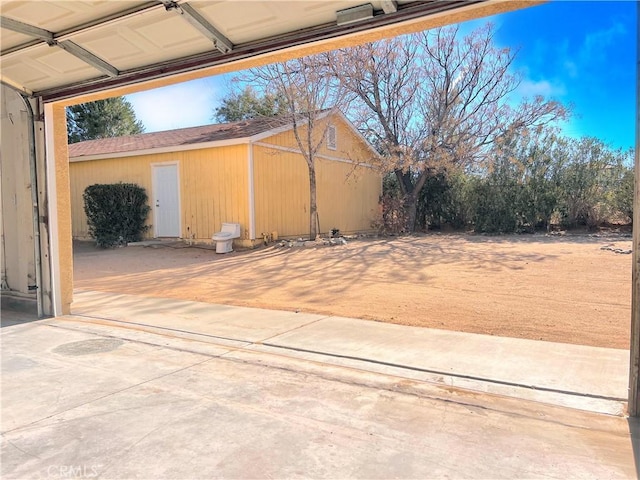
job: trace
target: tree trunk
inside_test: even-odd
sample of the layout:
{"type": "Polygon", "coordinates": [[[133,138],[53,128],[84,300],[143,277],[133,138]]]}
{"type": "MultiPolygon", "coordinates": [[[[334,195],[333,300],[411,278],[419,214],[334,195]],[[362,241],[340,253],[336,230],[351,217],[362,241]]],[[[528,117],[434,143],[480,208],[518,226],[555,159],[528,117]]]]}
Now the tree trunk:
{"type": "Polygon", "coordinates": [[[407,233],[413,233],[416,227],[417,213],[417,195],[414,191],[411,194],[405,195],[403,203],[404,213],[405,213],[406,225],[405,230],[406,228],[407,233]]]}
{"type": "Polygon", "coordinates": [[[317,206],[316,183],[316,174],[314,165],[308,165],[309,167],[310,200],[309,208],[310,214],[310,240],[315,240],[319,233],[318,230],[318,217],[317,206]]]}
{"type": "Polygon", "coordinates": [[[403,205],[406,222],[405,229],[409,234],[415,232],[416,227],[418,199],[420,193],[425,184],[428,174],[427,170],[420,173],[417,178],[413,177],[411,173],[398,170],[394,171],[399,182],[401,193],[403,197],[403,205]]]}

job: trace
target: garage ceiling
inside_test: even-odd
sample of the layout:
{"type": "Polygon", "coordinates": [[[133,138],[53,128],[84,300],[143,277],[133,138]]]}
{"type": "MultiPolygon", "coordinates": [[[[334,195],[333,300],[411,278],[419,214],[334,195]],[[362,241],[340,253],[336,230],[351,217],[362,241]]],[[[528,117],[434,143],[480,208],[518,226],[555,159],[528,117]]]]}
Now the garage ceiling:
{"type": "Polygon", "coordinates": [[[453,11],[491,2],[484,0],[431,0],[427,1],[357,0],[304,0],[292,1],[204,0],[182,1],[163,0],[149,1],[67,1],[0,0],[0,81],[33,96],[40,96],[49,101],[61,99],[218,65],[288,48],[453,11]]]}

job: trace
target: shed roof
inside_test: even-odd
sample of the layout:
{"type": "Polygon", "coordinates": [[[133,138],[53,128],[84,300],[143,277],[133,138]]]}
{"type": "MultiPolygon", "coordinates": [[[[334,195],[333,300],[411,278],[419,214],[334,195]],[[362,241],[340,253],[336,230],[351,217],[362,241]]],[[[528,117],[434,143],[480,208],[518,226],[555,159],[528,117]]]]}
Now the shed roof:
{"type": "Polygon", "coordinates": [[[133,135],[92,140],[69,144],[69,157],[73,158],[114,153],[119,153],[173,147],[193,145],[203,143],[245,138],[283,127],[288,124],[288,118],[279,117],[262,117],[247,120],[229,123],[209,125],[133,135]]]}

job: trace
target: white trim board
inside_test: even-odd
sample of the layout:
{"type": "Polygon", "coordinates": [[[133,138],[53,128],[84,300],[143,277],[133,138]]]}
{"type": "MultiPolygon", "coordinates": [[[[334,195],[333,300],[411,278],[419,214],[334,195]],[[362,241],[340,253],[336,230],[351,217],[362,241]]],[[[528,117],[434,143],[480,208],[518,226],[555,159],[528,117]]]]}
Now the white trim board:
{"type": "Polygon", "coordinates": [[[253,144],[249,142],[248,151],[248,173],[247,171],[248,179],[249,224],[249,240],[255,240],[256,236],[255,231],[256,231],[255,224],[255,203],[254,180],[254,171],[253,148],[253,144]]]}
{"type": "Polygon", "coordinates": [[[45,155],[47,186],[47,200],[49,220],[48,222],[50,255],[51,289],[53,313],[56,317],[62,315],[62,299],[60,267],[59,230],[56,173],[56,164],[54,134],[54,116],[52,104],[44,104],[45,123],[45,155]]]}

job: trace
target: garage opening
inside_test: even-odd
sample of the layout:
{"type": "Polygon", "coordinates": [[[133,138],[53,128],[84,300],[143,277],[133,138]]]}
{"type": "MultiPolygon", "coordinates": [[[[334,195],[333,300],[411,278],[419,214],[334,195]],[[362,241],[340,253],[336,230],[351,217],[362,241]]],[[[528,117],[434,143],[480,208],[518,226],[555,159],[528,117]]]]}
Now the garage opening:
{"type": "MultiPolygon", "coordinates": [[[[75,283],[90,310],[96,300],[109,304],[105,297],[95,296],[97,291],[255,308],[274,309],[313,315],[292,325],[299,333],[309,330],[314,345],[287,343],[288,330],[278,330],[268,348],[300,351],[300,355],[324,356],[385,368],[409,370],[417,378],[441,379],[452,386],[463,386],[615,413],[622,412],[627,385],[630,297],[624,287],[630,274],[631,231],[623,224],[602,230],[564,228],[558,223],[532,233],[493,236],[436,230],[420,236],[378,236],[375,230],[366,228],[335,237],[344,240],[344,244],[331,243],[331,229],[325,221],[320,244],[309,240],[304,222],[294,236],[282,224],[261,226],[263,202],[274,204],[278,199],[244,192],[238,196],[244,201],[256,197],[253,238],[249,238],[249,214],[235,218],[242,226],[245,240],[255,240],[243,246],[238,238],[238,252],[222,259],[206,241],[222,218],[218,218],[200,235],[194,217],[212,213],[186,209],[181,242],[159,242],[98,255],[84,244],[77,253],[75,283]],[[361,346],[367,341],[383,348],[383,338],[397,338],[398,352],[383,360],[361,346]],[[335,317],[366,319],[391,324],[390,328],[359,322],[339,326],[335,317]],[[410,326],[404,333],[397,325],[410,326]],[[421,328],[458,332],[426,331],[421,328]]],[[[211,209],[221,202],[210,183],[197,184],[188,180],[192,154],[181,152],[184,189],[194,187],[193,205],[211,209]]],[[[287,183],[280,212],[304,202],[304,195],[297,199],[294,185],[287,183]]],[[[259,168],[259,152],[252,155],[253,175],[247,184],[267,181],[259,168]]],[[[273,171],[282,154],[272,152],[264,159],[273,171]]],[[[211,162],[235,154],[210,152],[211,162]]],[[[97,155],[88,160],[101,179],[97,155]]],[[[631,169],[631,155],[622,156],[623,168],[631,169]]],[[[325,214],[332,209],[320,203],[319,210],[325,214]]],[[[219,176],[196,170],[203,178],[219,176]]],[[[245,169],[247,153],[239,163],[245,169]]],[[[150,162],[158,160],[148,151],[150,162]]],[[[349,134],[340,130],[340,140],[349,134]]],[[[372,206],[378,206],[379,191],[372,206]]],[[[374,223],[373,215],[364,227],[374,223]]],[[[169,156],[175,152],[160,151],[169,156]]]]}
{"type": "MultiPolygon", "coordinates": [[[[96,68],[104,73],[105,77],[100,79],[100,82],[93,82],[86,79],[82,74],[78,73],[78,77],[73,79],[73,82],[62,86],[45,86],[44,83],[40,84],[34,81],[34,91],[42,94],[42,99],[49,104],[43,109],[46,116],[52,120],[57,116],[63,115],[63,107],[67,104],[75,103],[78,100],[68,100],[77,95],[88,95],[82,99],[94,99],[100,96],[108,96],[117,91],[116,89],[108,93],[94,95],[94,93],[104,88],[110,88],[115,89],[123,85],[129,84],[146,79],[152,79],[147,86],[153,86],[153,79],[158,78],[162,75],[169,73],[179,74],[193,68],[197,65],[213,69],[212,65],[217,65],[219,60],[218,55],[225,55],[229,54],[229,44],[224,40],[229,40],[214,29],[208,28],[210,26],[198,19],[197,10],[195,15],[187,3],[183,3],[179,13],[185,18],[189,18],[191,22],[196,22],[195,30],[201,32],[205,30],[204,38],[210,43],[213,42],[217,51],[213,57],[209,56],[205,57],[196,52],[186,51],[182,53],[188,58],[178,65],[164,66],[162,64],[153,66],[146,70],[136,70],[132,65],[128,66],[124,62],[121,68],[126,74],[122,75],[119,69],[113,70],[108,62],[106,64],[100,61],[100,57],[91,53],[91,51],[82,47],[78,48],[78,44],[71,40],[66,40],[64,36],[78,34],[77,42],[86,42],[86,45],[96,45],[104,40],[102,34],[96,34],[91,24],[92,20],[89,18],[79,31],[65,32],[51,25],[51,30],[41,29],[29,29],[25,27],[26,21],[21,24],[19,20],[12,21],[8,15],[6,21],[3,15],[3,28],[9,28],[18,35],[20,41],[16,41],[14,46],[4,49],[3,56],[6,52],[7,60],[3,60],[3,70],[7,66],[7,72],[12,68],[17,71],[19,67],[20,62],[16,61],[12,63],[9,59],[11,54],[32,47],[27,47],[23,41],[25,35],[31,38],[35,38],[40,42],[51,42],[56,48],[55,53],[60,55],[60,51],[70,53],[76,61],[82,64],[83,68],[96,69],[96,68]],[[63,32],[56,36],[51,32],[56,31],[63,32]]],[[[259,269],[257,269],[252,261],[250,267],[255,269],[251,280],[247,285],[248,291],[252,280],[254,285],[257,283],[257,279],[269,278],[269,275],[275,276],[276,272],[267,268],[259,269]]],[[[65,279],[65,272],[62,268],[61,271],[55,272],[53,276],[55,279],[52,283],[58,285],[58,288],[67,289],[71,288],[69,280],[71,276],[68,271],[65,279]],[[57,273],[58,277],[54,276],[57,273]]],[[[394,249],[397,251],[405,250],[411,258],[412,253],[425,254],[425,250],[421,250],[413,245],[403,245],[399,239],[400,243],[386,246],[389,250],[394,249]]],[[[237,52],[233,53],[233,48],[231,48],[232,55],[239,55],[236,57],[229,57],[228,60],[242,60],[251,48],[259,48],[260,44],[251,43],[247,41],[245,47],[237,52]]],[[[137,21],[136,17],[143,11],[143,4],[134,7],[139,10],[132,10],[125,15],[120,15],[123,13],[118,11],[118,18],[126,19],[124,17],[137,21]]],[[[385,5],[389,2],[382,2],[386,4],[375,11],[384,12],[384,15],[393,15],[398,13],[402,13],[402,8],[385,5]]],[[[332,287],[335,293],[341,292],[340,287],[336,287],[331,272],[326,272],[323,278],[324,282],[329,285],[334,284],[332,287]]],[[[60,137],[65,135],[56,125],[50,125],[49,137],[52,142],[54,137],[60,137]]],[[[495,245],[490,245],[488,252],[479,256],[485,255],[486,259],[479,259],[480,263],[485,262],[490,264],[495,257],[493,252],[495,245]]],[[[344,26],[351,24],[351,20],[344,19],[349,17],[356,12],[347,12],[347,17],[344,17],[344,12],[341,16],[342,20],[337,24],[340,28],[348,28],[344,26]]],[[[60,189],[61,195],[64,196],[64,173],[61,178],[56,178],[54,172],[51,172],[53,179],[59,182],[56,186],[60,189]]],[[[620,398],[618,396],[605,394],[601,395],[591,395],[596,400],[615,400],[620,398]]],[[[64,258],[67,253],[71,250],[63,245],[59,252],[54,252],[54,256],[60,257],[64,258]]],[[[164,10],[163,15],[172,10],[177,10],[176,5],[171,4],[161,5],[164,10]]],[[[63,221],[71,220],[64,217],[69,215],[65,210],[65,205],[60,205],[60,217],[63,221]]],[[[509,388],[521,388],[523,385],[516,384],[516,382],[505,381],[503,386],[509,388]]],[[[300,296],[309,298],[313,297],[308,293],[308,288],[299,288],[302,292],[300,296]]],[[[436,375],[443,373],[441,369],[431,368],[433,369],[424,368],[424,370],[431,370],[429,373],[436,375]]],[[[308,33],[321,38],[328,38],[329,33],[326,37],[322,37],[322,31],[316,30],[308,33]]],[[[561,387],[553,386],[548,388],[551,394],[559,393],[561,387]]],[[[167,49],[176,48],[180,48],[179,41],[174,45],[160,45],[167,49]]],[[[55,231],[53,235],[63,239],[68,233],[55,231]]],[[[263,52],[274,49],[276,44],[267,42],[268,45],[263,52]]],[[[463,380],[472,382],[479,380],[474,376],[469,374],[469,378],[464,378],[463,380]]],[[[163,280],[159,279],[155,284],[156,289],[161,289],[163,280]]],[[[355,351],[353,355],[342,355],[345,357],[353,357],[356,361],[360,358],[355,351]]],[[[25,6],[20,2],[15,2],[16,8],[21,8],[25,6]]],[[[303,274],[299,280],[303,286],[306,278],[303,274]]],[[[71,68],[75,65],[69,65],[69,71],[80,71],[80,69],[71,68]]],[[[49,147],[49,153],[56,148],[53,142],[49,147]]],[[[97,299],[106,304],[112,302],[108,299],[97,299]]],[[[372,14],[372,18],[378,17],[378,22],[382,14],[372,14]]],[[[456,2],[449,2],[447,6],[453,8],[456,2]]],[[[193,45],[185,37],[183,45],[189,44],[193,45]]],[[[296,38],[296,42],[304,42],[306,39],[296,38]]],[[[61,301],[60,314],[63,310],[64,301],[61,301]]],[[[308,349],[310,354],[317,354],[313,349],[308,349]]],[[[257,254],[264,255],[266,250],[256,252],[257,254]]],[[[177,275],[173,278],[178,278],[179,272],[174,271],[171,273],[177,275]]],[[[159,31],[149,33],[153,35],[159,36],[159,31]]],[[[268,284],[261,284],[262,288],[268,288],[268,284]]],[[[280,348],[271,344],[266,347],[275,348],[280,348]]],[[[406,7],[405,13],[409,15],[409,7],[406,7]]],[[[408,282],[412,283],[416,280],[410,278],[408,282]]],[[[566,354],[566,347],[563,352],[559,352],[559,354],[566,354]]],[[[70,295],[67,291],[67,300],[70,300],[70,295]]],[[[297,347],[291,345],[287,348],[293,349],[297,347]]],[[[181,79],[186,79],[187,75],[182,75],[181,79]]],[[[365,21],[368,19],[362,18],[356,20],[365,21]]],[[[396,368],[395,364],[387,366],[396,368]]],[[[243,265],[249,268],[248,262],[243,265]]],[[[182,288],[188,289],[185,283],[182,288]]],[[[357,34],[357,26],[353,31],[357,34]]],[[[158,18],[160,18],[160,12],[157,12],[158,18]]],[[[402,6],[404,2],[397,2],[402,6]]],[[[281,37],[278,41],[284,41],[281,37]]],[[[218,70],[224,70],[228,66],[218,70]]],[[[62,151],[61,156],[66,155],[62,151]]],[[[361,327],[353,327],[357,330],[361,327]]],[[[343,358],[344,361],[350,358],[343,358]]],[[[83,292],[79,292],[81,297],[83,292]]],[[[322,337],[318,336],[318,341],[322,337]]],[[[440,7],[444,4],[439,3],[440,7]]],[[[112,12],[111,15],[117,15],[112,12]]],[[[468,15],[474,15],[469,12],[468,15]]],[[[147,51],[145,55],[150,54],[147,51]]],[[[366,303],[366,297],[363,301],[366,303]]],[[[219,281],[216,285],[220,285],[219,281]]],[[[305,349],[299,348],[301,351],[305,349]]],[[[610,376],[607,372],[606,376],[610,376]]],[[[431,253],[426,251],[427,254],[431,253]]]]}

